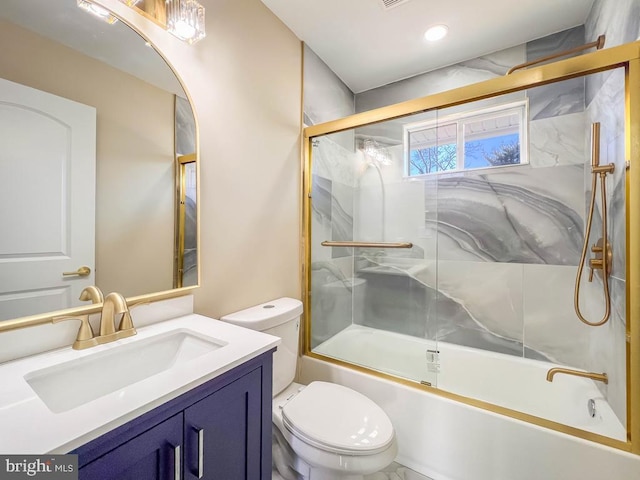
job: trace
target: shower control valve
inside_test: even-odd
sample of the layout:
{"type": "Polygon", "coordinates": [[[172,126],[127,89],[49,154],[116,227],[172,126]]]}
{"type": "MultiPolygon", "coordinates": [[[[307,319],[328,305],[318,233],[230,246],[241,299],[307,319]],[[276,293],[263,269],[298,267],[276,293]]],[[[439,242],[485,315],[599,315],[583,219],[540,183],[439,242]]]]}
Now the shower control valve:
{"type": "Polygon", "coordinates": [[[589,278],[589,282],[593,281],[594,270],[597,270],[602,273],[607,277],[611,273],[612,255],[612,251],[610,243],[607,240],[606,247],[606,258],[604,258],[604,240],[601,238],[590,248],[595,258],[589,259],[589,265],[590,271],[589,278]]]}

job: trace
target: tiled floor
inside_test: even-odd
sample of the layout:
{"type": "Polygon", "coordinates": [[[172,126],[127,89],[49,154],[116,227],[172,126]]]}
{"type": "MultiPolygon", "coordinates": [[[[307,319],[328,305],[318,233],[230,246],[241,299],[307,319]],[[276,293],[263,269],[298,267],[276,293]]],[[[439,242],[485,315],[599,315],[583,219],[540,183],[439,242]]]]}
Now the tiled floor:
{"type": "MultiPolygon", "coordinates": [[[[432,480],[430,478],[417,473],[410,469],[394,462],[386,468],[379,472],[365,477],[365,480],[432,480]]],[[[272,480],[283,480],[281,476],[276,472],[274,471],[272,475],[272,480]]]]}

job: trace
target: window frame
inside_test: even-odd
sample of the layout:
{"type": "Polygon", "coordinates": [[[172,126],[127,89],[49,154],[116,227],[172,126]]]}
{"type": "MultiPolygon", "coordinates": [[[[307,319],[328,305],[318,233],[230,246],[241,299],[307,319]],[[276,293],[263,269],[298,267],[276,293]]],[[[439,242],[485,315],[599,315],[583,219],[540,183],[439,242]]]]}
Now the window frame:
{"type": "MultiPolygon", "coordinates": [[[[418,178],[427,176],[510,167],[515,167],[529,164],[529,144],[528,139],[529,121],[528,117],[529,105],[528,98],[517,101],[450,115],[434,119],[410,123],[403,125],[403,178],[418,178]],[[508,116],[517,113],[519,120],[518,130],[520,151],[520,162],[515,164],[497,165],[492,165],[480,167],[465,167],[465,126],[476,121],[508,116]],[[411,150],[410,137],[412,133],[444,126],[456,123],[456,168],[426,173],[410,174],[410,160],[411,150]]],[[[437,146],[436,144],[424,148],[437,146]]]]}

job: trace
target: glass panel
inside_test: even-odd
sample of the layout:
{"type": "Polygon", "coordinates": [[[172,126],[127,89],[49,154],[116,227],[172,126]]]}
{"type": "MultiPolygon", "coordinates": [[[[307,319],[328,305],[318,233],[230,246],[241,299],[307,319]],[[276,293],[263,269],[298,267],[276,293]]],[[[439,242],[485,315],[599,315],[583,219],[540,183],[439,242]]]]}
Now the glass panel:
{"type": "MultiPolygon", "coordinates": [[[[624,441],[627,414],[626,393],[625,292],[626,288],[624,110],[624,71],[617,70],[391,121],[314,139],[313,158],[314,186],[312,202],[312,348],[316,352],[506,408],[624,441]],[[611,274],[607,282],[611,295],[611,317],[599,328],[582,323],[574,309],[574,286],[585,238],[592,188],[590,132],[594,122],[600,123],[600,165],[615,164],[606,176],[607,236],[613,254],[611,274]],[[444,170],[438,157],[445,145],[463,145],[465,167],[486,162],[497,168],[477,170],[444,170]],[[409,249],[322,247],[322,240],[352,240],[374,242],[412,242],[409,249]],[[412,176],[406,146],[413,156],[421,150],[432,157],[422,171],[432,175],[412,176]],[[526,130],[517,111],[495,115],[495,106],[519,102],[530,115],[526,130]],[[477,112],[493,110],[492,115],[477,116],[477,112]]],[[[604,284],[597,270],[591,283],[587,266],[582,270],[580,314],[594,323],[605,315],[604,284]]],[[[587,259],[599,259],[591,247],[602,234],[604,206],[599,200],[601,185],[598,179],[587,259]]]]}
{"type": "MultiPolygon", "coordinates": [[[[433,262],[428,262],[427,255],[435,255],[434,233],[425,227],[425,190],[434,180],[407,181],[404,171],[403,123],[391,121],[365,128],[313,139],[312,158],[312,247],[311,280],[312,346],[313,351],[390,374],[430,384],[436,384],[437,362],[437,346],[434,338],[429,338],[429,304],[435,295],[433,262]],[[324,240],[411,244],[410,248],[361,247],[351,248],[321,246],[324,240]]],[[[434,119],[434,114],[419,117],[434,119]]]]}
{"type": "Polygon", "coordinates": [[[451,170],[456,170],[458,161],[457,148],[458,143],[457,136],[457,123],[451,123],[449,124],[410,132],[409,137],[409,175],[412,176],[446,171],[451,170]]]}

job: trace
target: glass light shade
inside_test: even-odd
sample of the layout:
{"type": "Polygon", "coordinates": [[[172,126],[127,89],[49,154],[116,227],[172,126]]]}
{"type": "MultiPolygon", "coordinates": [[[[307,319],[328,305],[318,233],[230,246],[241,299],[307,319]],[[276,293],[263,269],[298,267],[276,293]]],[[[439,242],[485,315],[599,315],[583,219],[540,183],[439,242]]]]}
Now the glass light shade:
{"type": "Polygon", "coordinates": [[[172,34],[178,38],[192,44],[200,40],[205,37],[205,8],[195,0],[167,0],[166,4],[167,10],[167,30],[172,34]]]}
{"type": "Polygon", "coordinates": [[[77,0],[77,6],[80,8],[97,17],[109,24],[117,23],[117,19],[106,9],[87,0],[77,0]]]}
{"type": "Polygon", "coordinates": [[[120,0],[120,2],[125,4],[130,7],[136,6],[137,4],[141,2],[141,0],[120,0]]]}

